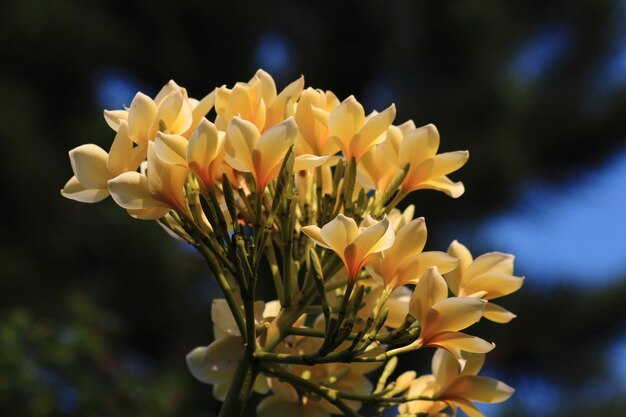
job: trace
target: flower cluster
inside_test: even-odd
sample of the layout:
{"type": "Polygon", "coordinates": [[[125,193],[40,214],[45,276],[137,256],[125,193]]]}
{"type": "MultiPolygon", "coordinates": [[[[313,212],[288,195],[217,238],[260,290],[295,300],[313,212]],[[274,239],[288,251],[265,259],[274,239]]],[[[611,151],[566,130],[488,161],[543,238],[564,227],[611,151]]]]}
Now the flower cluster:
{"type": "Polygon", "coordinates": [[[341,101],[333,92],[306,87],[302,76],[279,92],[272,77],[260,69],[250,81],[219,87],[200,100],[189,98],[187,91],[171,80],[153,99],[139,92],[127,109],[104,111],[105,120],[116,133],[109,152],[91,143],[69,151],[73,175],[61,192],[66,198],[94,204],[110,196],[135,219],[155,220],[173,236],[196,247],[225,295],[213,303],[214,342],[190,352],[186,360],[194,378],[213,385],[215,398],[225,401],[219,416],[241,416],[251,392],[266,395],[256,410],[259,417],[299,415],[321,417],[336,414],[356,416],[363,403],[375,408],[378,415],[395,406],[402,415],[439,416],[455,414],[458,406],[471,416],[481,416],[472,401],[495,402],[505,401],[514,391],[504,383],[477,374],[493,344],[464,331],[483,317],[497,323],[508,323],[515,315],[491,301],[520,289],[524,278],[513,275],[513,256],[501,253],[489,253],[473,258],[469,250],[455,240],[446,251],[424,251],[427,237],[425,218],[415,218],[413,205],[401,212],[396,206],[413,191],[427,189],[441,191],[456,199],[464,193],[463,184],[447,177],[467,163],[468,151],[439,153],[439,133],[433,124],[417,128],[412,121],[395,124],[396,106],[368,114],[353,95],[341,101]],[[433,375],[419,376],[412,370],[389,382],[401,353],[429,347],[437,348],[433,361],[433,375]],[[257,299],[257,284],[273,285],[277,299],[265,302],[257,299]]]}

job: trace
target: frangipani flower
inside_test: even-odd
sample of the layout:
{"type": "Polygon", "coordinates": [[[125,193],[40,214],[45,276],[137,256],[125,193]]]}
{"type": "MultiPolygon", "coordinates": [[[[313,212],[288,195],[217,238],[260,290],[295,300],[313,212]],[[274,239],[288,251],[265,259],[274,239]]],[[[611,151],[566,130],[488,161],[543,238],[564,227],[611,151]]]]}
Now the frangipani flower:
{"type": "Polygon", "coordinates": [[[287,150],[293,143],[297,134],[297,127],[294,120],[290,118],[261,134],[254,124],[246,120],[237,117],[232,120],[225,137],[226,162],[235,169],[242,172],[251,172],[255,180],[257,191],[262,192],[270,181],[276,178],[287,150]]]}
{"type": "Polygon", "coordinates": [[[388,159],[382,149],[383,143],[389,140],[400,142],[403,134],[400,128],[391,124],[383,134],[383,140],[378,144],[372,147],[363,155],[358,166],[357,178],[362,186],[367,190],[375,190],[380,193],[384,192],[388,187],[399,168],[388,159]],[[391,136],[395,137],[391,139],[387,139],[391,136]]]}
{"type": "Polygon", "coordinates": [[[429,416],[434,415],[449,406],[455,413],[457,405],[470,417],[485,417],[472,402],[499,403],[508,399],[515,390],[503,382],[487,377],[477,376],[485,360],[485,354],[464,354],[460,361],[444,350],[438,349],[434,355],[432,361],[433,375],[426,375],[416,379],[412,382],[408,392],[408,397],[427,396],[438,400],[436,401],[415,401],[399,405],[400,413],[413,414],[427,412],[429,416]]]}
{"type": "Polygon", "coordinates": [[[154,100],[142,93],[137,93],[127,110],[105,110],[104,115],[105,119],[111,128],[117,131],[122,120],[127,121],[131,137],[135,143],[139,145],[141,149],[147,150],[147,142],[155,139],[158,131],[170,134],[176,134],[188,137],[205,115],[210,111],[214,104],[215,98],[214,91],[199,101],[188,98],[186,90],[170,80],[157,95],[154,100]]]}
{"type": "Polygon", "coordinates": [[[260,68],[248,83],[237,83],[232,90],[225,87],[218,88],[216,92],[216,107],[217,117],[215,123],[219,130],[226,130],[233,119],[238,117],[254,124],[261,133],[286,119],[294,114],[295,105],[304,87],[304,78],[302,77],[288,85],[281,93],[277,94],[276,86],[272,77],[260,68]]]}
{"type": "Polygon", "coordinates": [[[300,135],[296,141],[297,149],[301,154],[328,155],[336,154],[339,150],[337,143],[330,139],[327,125],[327,120],[331,111],[339,105],[339,101],[332,91],[322,91],[311,88],[307,88],[302,93],[298,102],[295,114],[295,119],[298,125],[300,135]],[[325,120],[323,124],[320,119],[325,120]]]}
{"type": "Polygon", "coordinates": [[[385,216],[381,221],[377,221],[367,216],[358,227],[353,218],[340,214],[320,229],[317,225],[304,226],[301,230],[317,244],[335,252],[343,262],[350,281],[355,281],[358,274],[364,265],[374,255],[391,247],[394,240],[394,232],[389,219],[385,216]]]}
{"type": "Polygon", "coordinates": [[[391,164],[399,168],[409,163],[410,167],[401,187],[401,192],[405,195],[415,190],[422,189],[432,189],[442,191],[454,198],[461,196],[465,189],[461,182],[454,183],[446,176],[462,167],[467,161],[470,154],[466,151],[460,151],[437,154],[439,146],[439,134],[435,126],[431,124],[415,129],[408,130],[412,125],[412,121],[399,127],[403,134],[402,138],[396,134],[387,135],[387,140],[381,144],[380,150],[391,164]]]}
{"type": "Polygon", "coordinates": [[[430,268],[416,284],[409,306],[409,313],[416,318],[421,327],[420,338],[414,343],[417,345],[441,347],[460,357],[460,350],[477,353],[485,353],[493,349],[494,345],[476,337],[459,332],[464,329],[479,321],[483,314],[486,301],[469,297],[456,297],[448,298],[448,288],[444,279],[435,268],[430,268]]]}
{"type": "MultiPolygon", "coordinates": [[[[224,401],[239,362],[243,356],[244,348],[243,340],[232,314],[225,299],[214,299],[211,310],[215,340],[210,345],[195,348],[186,357],[188,367],[193,376],[201,382],[213,385],[213,395],[219,400],[224,401]]],[[[275,317],[277,300],[267,303],[258,300],[254,305],[255,319],[257,327],[264,321],[268,321],[275,317]]],[[[268,392],[267,379],[263,376],[257,376],[254,385],[254,391],[263,394],[268,392]]]]}
{"type": "Polygon", "coordinates": [[[189,170],[186,166],[168,164],[159,158],[156,151],[157,144],[150,142],[148,148],[148,164],[147,175],[136,172],[126,172],[109,181],[108,186],[112,196],[118,205],[128,210],[130,215],[139,219],[155,220],[164,217],[172,208],[180,213],[187,213],[184,195],[184,188],[189,170]]]}
{"type": "Polygon", "coordinates": [[[81,202],[96,203],[108,197],[110,193],[107,184],[109,180],[127,171],[135,171],[144,157],[141,149],[133,148],[126,121],[121,120],[114,140],[109,153],[98,146],[93,144],[82,145],[71,150],[69,154],[72,168],[74,175],[66,184],[60,192],[64,197],[81,202]]]}
{"type": "MultiPolygon", "coordinates": [[[[444,275],[450,289],[455,295],[482,298],[486,300],[490,300],[510,294],[516,291],[522,286],[524,278],[513,275],[514,255],[497,252],[486,253],[474,259],[468,249],[456,240],[449,245],[448,253],[459,259],[458,267],[444,275]]],[[[498,323],[507,323],[517,316],[500,306],[489,302],[485,308],[484,317],[498,323]]]]}
{"type": "Polygon", "coordinates": [[[413,220],[396,232],[395,239],[392,246],[377,254],[368,262],[367,267],[372,276],[382,282],[385,287],[394,288],[410,283],[416,283],[427,269],[437,267],[440,273],[448,272],[455,268],[458,261],[445,253],[436,251],[422,252],[426,242],[427,232],[424,217],[413,220]]]}
{"type": "Polygon", "coordinates": [[[366,118],[363,107],[354,97],[350,96],[329,113],[327,120],[324,112],[315,112],[315,116],[323,123],[327,123],[330,139],[336,142],[348,162],[353,158],[358,163],[365,153],[375,145],[386,139],[383,134],[394,120],[396,113],[395,107],[393,104],[381,113],[373,113],[366,118]]]}

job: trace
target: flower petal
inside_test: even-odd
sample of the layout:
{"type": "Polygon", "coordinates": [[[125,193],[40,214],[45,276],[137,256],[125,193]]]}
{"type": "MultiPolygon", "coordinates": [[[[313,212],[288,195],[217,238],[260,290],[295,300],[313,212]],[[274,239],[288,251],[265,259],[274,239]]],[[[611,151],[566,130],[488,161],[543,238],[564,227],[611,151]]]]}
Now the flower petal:
{"type": "Polygon", "coordinates": [[[345,249],[358,235],[359,229],[354,219],[347,217],[340,213],[336,218],[322,227],[320,233],[323,242],[334,251],[343,259],[345,249]]]}
{"type": "Polygon", "coordinates": [[[485,318],[493,322],[504,324],[509,322],[517,316],[513,313],[509,311],[498,305],[489,302],[486,306],[484,314],[485,318]]]}
{"type": "Polygon", "coordinates": [[[427,343],[428,346],[434,346],[446,349],[451,353],[455,355],[458,359],[462,358],[460,351],[461,350],[474,353],[486,353],[492,350],[496,346],[492,343],[490,343],[480,338],[459,332],[441,332],[430,338],[427,343]]]}
{"type": "Polygon", "coordinates": [[[365,152],[366,152],[378,143],[382,142],[385,138],[384,134],[395,118],[396,112],[395,105],[392,105],[380,113],[370,117],[354,136],[350,142],[350,152],[352,156],[354,156],[357,162],[359,161],[365,152]]]}
{"type": "Polygon", "coordinates": [[[507,400],[513,394],[514,389],[502,382],[488,377],[469,375],[458,377],[445,391],[445,396],[451,398],[459,397],[472,401],[477,401],[487,403],[499,403],[507,400]]]}
{"type": "Polygon", "coordinates": [[[423,324],[426,317],[427,313],[435,303],[439,302],[447,298],[448,290],[447,286],[443,278],[434,267],[427,270],[415,286],[409,305],[409,310],[410,314],[423,324]]]}
{"type": "Polygon", "coordinates": [[[338,140],[346,158],[351,157],[349,150],[350,142],[355,134],[365,124],[365,116],[363,107],[352,95],[346,99],[330,113],[328,121],[329,134],[338,140]]]}
{"type": "Polygon", "coordinates": [[[486,301],[479,299],[467,297],[452,297],[434,304],[431,309],[427,314],[425,326],[427,326],[429,331],[429,335],[436,333],[448,331],[458,331],[466,328],[479,321],[483,314],[485,307],[486,301]]]}
{"type": "Polygon", "coordinates": [[[130,105],[128,119],[128,124],[130,135],[135,142],[142,147],[147,147],[147,143],[150,139],[154,139],[154,136],[150,136],[149,132],[157,114],[158,107],[151,98],[142,93],[137,93],[130,105]]]}
{"type": "Polygon", "coordinates": [[[149,190],[147,177],[137,172],[126,172],[118,176],[108,182],[108,187],[115,202],[122,207],[129,210],[135,210],[161,207],[170,209],[166,204],[155,199],[151,194],[149,190]]]}
{"type": "Polygon", "coordinates": [[[65,185],[61,192],[64,197],[73,200],[86,203],[95,203],[101,201],[110,195],[107,188],[102,189],[96,188],[86,188],[79,183],[77,178],[74,175],[65,185]]]}
{"type": "Polygon", "coordinates": [[[470,295],[480,291],[485,291],[488,293],[482,298],[489,300],[510,294],[518,290],[523,284],[524,278],[515,276],[509,274],[493,272],[487,272],[474,277],[474,278],[466,282],[462,290],[465,295],[470,295]]]}
{"type": "Polygon", "coordinates": [[[105,189],[107,181],[112,177],[107,168],[108,153],[98,146],[93,144],[85,144],[70,150],[69,155],[72,169],[80,184],[84,187],[90,189],[105,189]]]}
{"type": "Polygon", "coordinates": [[[187,356],[187,364],[193,376],[202,382],[213,384],[223,382],[231,377],[243,355],[244,346],[241,338],[234,336],[227,336],[213,342],[207,347],[199,347],[191,351],[187,356]]]}
{"type": "Polygon", "coordinates": [[[472,262],[473,258],[469,250],[462,244],[455,240],[449,245],[448,254],[458,259],[459,260],[458,267],[444,275],[450,289],[454,295],[458,295],[461,287],[464,283],[463,279],[464,275],[464,272],[472,262]]]}

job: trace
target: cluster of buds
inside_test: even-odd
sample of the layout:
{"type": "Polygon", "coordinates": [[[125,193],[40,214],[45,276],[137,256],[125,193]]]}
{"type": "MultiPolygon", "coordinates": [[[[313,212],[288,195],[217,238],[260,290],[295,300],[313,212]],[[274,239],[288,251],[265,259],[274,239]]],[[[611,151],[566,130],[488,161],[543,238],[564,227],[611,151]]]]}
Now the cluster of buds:
{"type": "Polygon", "coordinates": [[[493,403],[506,400],[514,390],[500,381],[477,375],[493,344],[462,331],[483,318],[499,323],[509,322],[515,315],[490,301],[518,290],[524,279],[513,275],[513,256],[501,253],[487,253],[474,259],[467,248],[455,240],[446,251],[423,251],[428,236],[424,218],[415,218],[413,205],[402,211],[395,207],[413,190],[435,189],[455,198],[464,193],[463,183],[450,180],[448,175],[462,167],[468,159],[468,151],[438,153],[439,135],[434,125],[417,127],[410,121],[394,126],[395,106],[366,115],[363,107],[352,95],[341,102],[332,92],[304,87],[304,78],[297,79],[279,93],[271,76],[260,69],[249,82],[219,87],[201,100],[189,98],[185,89],[170,81],[153,99],[139,92],[126,110],[104,111],[105,119],[116,134],[109,153],[92,143],[71,150],[70,159],[74,175],[61,191],[65,197],[83,202],[95,203],[110,196],[134,218],[155,220],[171,235],[196,247],[225,296],[213,302],[214,342],[187,355],[189,370],[199,380],[213,385],[214,396],[224,402],[219,416],[241,416],[252,391],[266,395],[257,406],[258,417],[356,415],[365,404],[377,416],[394,409],[403,416],[447,416],[460,408],[471,416],[481,416],[473,401],[493,403]],[[435,348],[432,376],[409,371],[392,380],[399,354],[429,347],[435,348]],[[277,299],[265,302],[257,298],[257,285],[273,286],[277,299]]]}

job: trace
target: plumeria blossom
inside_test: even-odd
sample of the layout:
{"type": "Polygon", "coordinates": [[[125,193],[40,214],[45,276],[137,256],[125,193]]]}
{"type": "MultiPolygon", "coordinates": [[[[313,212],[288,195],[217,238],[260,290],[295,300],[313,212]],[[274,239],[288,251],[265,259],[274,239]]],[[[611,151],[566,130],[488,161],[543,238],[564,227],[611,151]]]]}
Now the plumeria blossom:
{"type": "MultiPolygon", "coordinates": [[[[447,272],[444,276],[453,294],[459,296],[478,297],[486,300],[490,300],[510,294],[516,291],[522,286],[524,278],[513,275],[514,255],[497,252],[486,253],[474,259],[468,249],[456,240],[449,245],[448,253],[459,259],[458,267],[451,271],[447,272]]],[[[517,316],[500,306],[489,302],[485,308],[484,317],[498,323],[507,323],[517,316]]]]}
{"type": "Polygon", "coordinates": [[[428,413],[428,416],[442,416],[447,415],[439,412],[449,407],[455,413],[458,406],[470,417],[485,417],[472,402],[499,403],[505,401],[513,394],[514,390],[506,384],[492,378],[477,375],[484,363],[485,355],[481,354],[464,354],[462,359],[458,360],[445,350],[438,349],[432,358],[432,375],[426,375],[412,381],[407,396],[412,397],[423,396],[433,398],[437,401],[414,401],[399,405],[400,413],[409,414],[428,413]]]}
{"type": "Polygon", "coordinates": [[[430,268],[416,284],[409,306],[409,312],[421,326],[421,332],[418,340],[414,343],[418,345],[444,348],[460,358],[460,350],[476,353],[485,353],[493,349],[494,345],[479,338],[458,332],[479,321],[484,312],[486,301],[480,299],[468,297],[456,297],[448,298],[448,287],[445,281],[436,268],[430,268]]]}
{"type": "Polygon", "coordinates": [[[296,143],[296,149],[299,154],[329,155],[336,154],[339,150],[337,143],[331,139],[328,129],[327,122],[330,113],[339,105],[339,101],[332,91],[324,91],[308,88],[302,92],[295,113],[295,119],[298,125],[300,134],[296,143]],[[320,119],[326,121],[321,123],[320,119]]]}
{"type": "Polygon", "coordinates": [[[272,77],[266,72],[259,69],[248,83],[237,83],[232,90],[222,86],[216,90],[216,99],[215,106],[217,114],[216,123],[218,129],[223,130],[227,129],[233,118],[238,117],[254,124],[261,133],[290,117],[294,115],[296,103],[304,87],[304,78],[301,77],[287,86],[284,90],[277,94],[276,86],[272,77]]]}
{"type": "Polygon", "coordinates": [[[117,133],[108,153],[98,146],[93,144],[82,145],[69,151],[70,161],[74,175],[66,184],[61,192],[64,197],[81,202],[96,203],[108,197],[110,193],[107,184],[109,180],[125,172],[136,170],[144,157],[141,151],[133,146],[126,121],[121,120],[117,133]]]}
{"type": "Polygon", "coordinates": [[[422,252],[426,242],[427,232],[424,218],[419,218],[411,221],[396,232],[393,245],[372,257],[367,265],[368,271],[386,287],[395,288],[405,284],[417,282],[426,270],[432,267],[437,267],[440,273],[446,273],[455,268],[458,263],[457,259],[443,252],[435,251],[422,252]]]}
{"type": "Polygon", "coordinates": [[[393,104],[381,113],[372,113],[366,118],[363,107],[352,95],[342,102],[327,115],[323,112],[313,112],[319,121],[327,125],[330,138],[337,144],[348,162],[353,158],[358,163],[366,152],[376,144],[386,139],[383,134],[393,121],[397,112],[393,104]]]}
{"type": "MultiPolygon", "coordinates": [[[[243,355],[244,347],[243,340],[232,314],[225,299],[214,299],[211,310],[215,340],[209,345],[195,348],[186,357],[188,367],[194,377],[204,383],[213,385],[214,396],[222,402],[225,398],[237,366],[243,355]]],[[[270,322],[277,314],[280,307],[277,301],[267,302],[257,301],[254,306],[255,326],[261,327],[270,322]]],[[[269,389],[266,377],[258,376],[255,381],[254,391],[260,393],[267,393],[269,389]]]]}
{"type": "Polygon", "coordinates": [[[390,134],[380,147],[380,151],[391,164],[399,168],[409,163],[410,167],[401,187],[401,192],[405,195],[413,191],[421,189],[432,189],[442,191],[455,199],[464,193],[464,185],[460,182],[453,182],[446,176],[459,169],[467,162],[469,155],[468,151],[460,151],[437,154],[440,141],[437,128],[431,124],[415,129],[409,129],[414,125],[410,122],[400,126],[401,136],[397,134],[390,134]]]}
{"type": "Polygon", "coordinates": [[[148,148],[148,166],[147,175],[133,171],[124,173],[108,181],[108,186],[112,196],[116,203],[127,210],[131,216],[141,219],[151,220],[163,217],[172,209],[182,214],[187,212],[184,195],[184,188],[189,171],[186,166],[175,165],[166,163],[157,155],[155,142],[150,142],[148,148]]]}
{"type": "Polygon", "coordinates": [[[372,256],[389,248],[394,242],[394,232],[390,222],[386,216],[380,221],[376,221],[369,216],[359,225],[351,218],[339,214],[335,219],[320,228],[314,225],[302,227],[303,232],[312,239],[315,243],[336,253],[342,261],[348,274],[348,279],[354,281],[365,264],[372,256]]]}
{"type": "Polygon", "coordinates": [[[105,110],[104,115],[106,121],[113,130],[117,131],[122,120],[127,121],[133,141],[143,149],[147,150],[147,142],[155,139],[158,131],[171,134],[177,134],[188,137],[202,119],[213,107],[215,100],[215,92],[211,93],[199,101],[188,97],[186,89],[182,88],[171,79],[153,99],[142,93],[137,93],[127,110],[105,110]]]}

